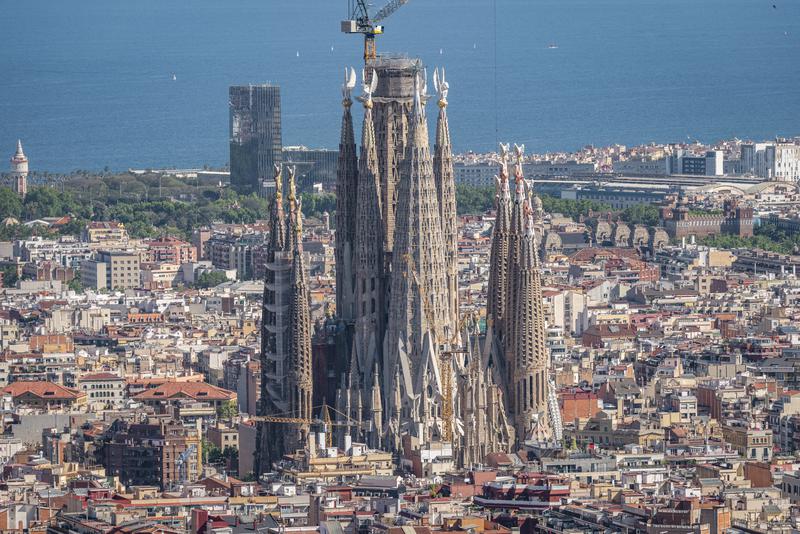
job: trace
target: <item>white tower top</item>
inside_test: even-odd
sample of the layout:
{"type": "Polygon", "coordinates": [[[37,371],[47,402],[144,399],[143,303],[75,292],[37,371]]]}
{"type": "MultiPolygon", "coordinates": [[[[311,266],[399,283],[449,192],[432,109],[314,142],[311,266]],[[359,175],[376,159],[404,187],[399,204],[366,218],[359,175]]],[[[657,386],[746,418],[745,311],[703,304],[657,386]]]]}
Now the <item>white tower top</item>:
{"type": "Polygon", "coordinates": [[[16,151],[10,160],[11,166],[11,172],[13,179],[12,185],[15,192],[23,197],[27,194],[27,179],[29,172],[28,160],[23,151],[22,145],[20,140],[18,139],[16,151]]]}
{"type": "Polygon", "coordinates": [[[12,168],[12,172],[18,173],[23,172],[27,174],[28,170],[28,160],[23,151],[21,140],[18,140],[17,145],[16,151],[14,155],[10,160],[12,168]]]}

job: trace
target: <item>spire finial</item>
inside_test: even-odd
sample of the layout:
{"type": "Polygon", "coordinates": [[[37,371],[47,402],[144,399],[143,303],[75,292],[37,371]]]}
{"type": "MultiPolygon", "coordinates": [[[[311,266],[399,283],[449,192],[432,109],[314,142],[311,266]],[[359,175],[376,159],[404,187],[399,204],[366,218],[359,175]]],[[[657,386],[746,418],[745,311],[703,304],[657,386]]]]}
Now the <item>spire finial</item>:
{"type": "Polygon", "coordinates": [[[294,212],[294,229],[297,237],[296,242],[298,246],[300,245],[302,238],[303,223],[302,216],[302,200],[298,199],[294,205],[295,214],[294,212]]]}
{"type": "Polygon", "coordinates": [[[516,201],[520,202],[524,201],[525,195],[525,181],[522,167],[524,156],[524,144],[520,145],[514,144],[515,155],[516,157],[515,171],[516,193],[516,201]]]}
{"type": "Polygon", "coordinates": [[[526,224],[526,235],[530,236],[534,236],[534,217],[533,198],[532,191],[528,189],[524,203],[523,212],[525,216],[526,224]]]}
{"type": "Polygon", "coordinates": [[[291,165],[288,169],[289,179],[288,177],[289,187],[288,200],[293,203],[296,199],[296,188],[295,179],[296,167],[291,165]]]}
{"type": "Polygon", "coordinates": [[[498,190],[498,194],[501,198],[506,199],[510,197],[509,193],[508,174],[508,164],[509,144],[500,143],[500,157],[499,161],[500,165],[500,171],[499,176],[496,177],[498,190]]]}
{"type": "Polygon", "coordinates": [[[449,85],[445,77],[445,70],[443,66],[441,69],[441,74],[439,74],[439,70],[438,68],[434,70],[434,78],[433,76],[434,87],[439,97],[438,104],[440,108],[445,108],[449,102],[447,100],[449,85]]]}
{"type": "Polygon", "coordinates": [[[345,67],[345,71],[344,82],[342,86],[343,106],[347,108],[352,104],[351,93],[352,95],[352,90],[355,86],[356,82],[356,75],[355,70],[351,67],[345,67]]]}
{"type": "Polygon", "coordinates": [[[427,88],[426,75],[426,70],[423,69],[422,74],[418,73],[415,75],[414,82],[414,112],[417,117],[424,117],[424,107],[423,102],[427,88]]]}
{"type": "Polygon", "coordinates": [[[275,198],[279,203],[282,199],[282,166],[279,164],[273,164],[274,174],[274,179],[276,191],[275,192],[275,198]]]}
{"type": "Polygon", "coordinates": [[[363,94],[358,97],[366,109],[370,109],[373,107],[372,96],[377,88],[378,80],[378,74],[373,68],[371,81],[367,83],[367,71],[366,68],[362,70],[362,88],[363,94]]]}

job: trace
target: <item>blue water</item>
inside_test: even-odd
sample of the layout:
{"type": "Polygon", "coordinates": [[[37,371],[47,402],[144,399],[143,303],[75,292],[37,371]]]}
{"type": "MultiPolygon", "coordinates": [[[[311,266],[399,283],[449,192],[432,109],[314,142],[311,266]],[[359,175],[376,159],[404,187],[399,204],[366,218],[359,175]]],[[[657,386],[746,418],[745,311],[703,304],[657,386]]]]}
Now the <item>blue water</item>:
{"type": "MultiPolygon", "coordinates": [[[[412,0],[386,22],[386,34],[378,38],[378,49],[420,55],[429,66],[445,65],[450,83],[450,123],[456,150],[490,150],[498,138],[524,143],[533,151],[576,148],[582,145],[684,140],[688,136],[706,141],[735,136],[757,138],[800,134],[800,1],[788,0],[496,0],[486,0],[412,0]]],[[[361,64],[361,37],[339,33],[339,21],[345,14],[345,0],[0,0],[0,159],[11,155],[17,137],[22,138],[33,169],[53,171],[137,167],[223,165],[228,158],[228,85],[272,81],[282,87],[284,143],[336,148],[338,139],[342,66],[361,64]]]]}

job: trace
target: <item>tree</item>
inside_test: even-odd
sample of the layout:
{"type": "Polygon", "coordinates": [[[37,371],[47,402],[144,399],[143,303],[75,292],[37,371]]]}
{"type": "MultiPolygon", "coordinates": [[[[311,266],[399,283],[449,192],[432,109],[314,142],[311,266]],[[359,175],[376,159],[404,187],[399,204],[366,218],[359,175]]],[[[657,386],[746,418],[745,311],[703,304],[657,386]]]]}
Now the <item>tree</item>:
{"type": "Polygon", "coordinates": [[[236,471],[238,475],[238,464],[239,452],[237,448],[230,446],[226,446],[222,452],[222,457],[225,461],[227,470],[232,471],[236,471]]]}
{"type": "Polygon", "coordinates": [[[195,283],[195,287],[202,289],[206,289],[217,286],[227,281],[227,277],[223,271],[205,271],[200,274],[195,283]]]}
{"type": "Polygon", "coordinates": [[[250,472],[238,478],[244,482],[253,482],[257,481],[257,478],[254,472],[250,472]]]}
{"type": "Polygon", "coordinates": [[[22,201],[18,195],[8,187],[0,187],[0,220],[10,217],[19,218],[22,212],[22,201]]]}
{"type": "Polygon", "coordinates": [[[334,213],[336,209],[336,196],[331,193],[303,193],[301,196],[301,205],[304,217],[319,217],[326,211],[330,214],[334,213]]]}
{"type": "Polygon", "coordinates": [[[629,224],[638,224],[648,226],[657,226],[660,222],[659,208],[651,204],[639,204],[626,208],[622,213],[622,219],[629,224]]]}
{"type": "Polygon", "coordinates": [[[222,452],[219,447],[216,446],[204,438],[201,443],[203,463],[212,463],[219,462],[222,457],[222,452]]]}
{"type": "Polygon", "coordinates": [[[460,184],[456,186],[456,197],[457,211],[459,215],[474,214],[481,214],[493,208],[495,200],[495,187],[479,187],[460,184]]]}
{"type": "Polygon", "coordinates": [[[229,400],[219,405],[217,409],[217,413],[218,417],[223,418],[227,418],[231,422],[234,420],[232,419],[240,414],[237,402],[234,400],[229,400]]]}
{"type": "Polygon", "coordinates": [[[81,279],[81,274],[80,269],[76,269],[74,278],[68,281],[67,286],[69,289],[77,293],[82,293],[83,289],[81,279]]]}
{"type": "Polygon", "coordinates": [[[19,279],[18,272],[16,267],[11,265],[1,267],[0,272],[2,275],[3,283],[3,287],[14,287],[19,279]]]}

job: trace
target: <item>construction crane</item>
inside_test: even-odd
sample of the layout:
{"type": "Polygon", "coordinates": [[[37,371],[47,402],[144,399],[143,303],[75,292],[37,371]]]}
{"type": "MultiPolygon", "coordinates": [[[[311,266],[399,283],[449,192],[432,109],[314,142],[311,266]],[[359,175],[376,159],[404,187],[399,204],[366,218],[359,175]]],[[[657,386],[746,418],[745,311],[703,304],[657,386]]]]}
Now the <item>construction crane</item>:
{"type": "Polygon", "coordinates": [[[360,33],[364,35],[364,56],[365,64],[368,60],[376,58],[376,53],[375,36],[383,33],[384,26],[377,24],[388,17],[409,0],[392,0],[379,10],[371,17],[368,10],[368,4],[366,0],[348,0],[348,19],[341,22],[341,29],[343,33],[353,34],[354,33],[360,33]]]}
{"type": "MultiPolygon", "coordinates": [[[[453,410],[454,403],[453,394],[453,355],[467,352],[462,348],[456,346],[460,331],[464,326],[471,315],[463,315],[460,320],[451,339],[443,340],[438,337],[437,332],[432,332],[436,337],[436,343],[440,346],[439,357],[439,368],[441,380],[442,396],[442,408],[441,413],[442,425],[442,441],[447,442],[452,442],[453,436],[454,415],[453,410]],[[448,343],[443,347],[443,341],[448,343]]],[[[406,253],[403,257],[414,282],[420,290],[423,312],[427,319],[429,328],[433,323],[433,314],[429,306],[429,302],[425,296],[425,290],[421,284],[412,254],[406,253]]]]}
{"type": "Polygon", "coordinates": [[[293,424],[318,425],[322,427],[326,435],[326,443],[329,448],[332,444],[331,427],[358,427],[359,423],[351,418],[326,404],[314,408],[319,408],[321,413],[321,418],[302,418],[279,415],[273,416],[254,416],[249,419],[256,422],[265,422],[281,424],[293,424]],[[330,414],[331,410],[344,417],[345,421],[332,421],[330,414]]]}
{"type": "Polygon", "coordinates": [[[190,459],[192,455],[196,453],[197,449],[196,445],[193,444],[178,456],[175,462],[178,468],[178,478],[180,484],[185,484],[188,480],[188,466],[187,464],[190,459]]]}

